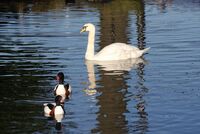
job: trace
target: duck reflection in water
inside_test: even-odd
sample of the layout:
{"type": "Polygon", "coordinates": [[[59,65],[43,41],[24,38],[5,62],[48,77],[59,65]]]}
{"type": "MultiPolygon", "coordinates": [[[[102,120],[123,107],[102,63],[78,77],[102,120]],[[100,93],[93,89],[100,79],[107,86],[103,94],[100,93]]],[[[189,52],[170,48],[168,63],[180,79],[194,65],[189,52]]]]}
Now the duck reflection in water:
{"type": "Polygon", "coordinates": [[[56,131],[57,130],[62,130],[62,120],[64,116],[64,114],[59,114],[61,115],[55,115],[56,126],[55,124],[56,131]]]}
{"type": "MultiPolygon", "coordinates": [[[[113,133],[117,132],[123,133],[129,131],[124,129],[128,125],[130,125],[130,121],[128,124],[125,114],[128,111],[134,111],[134,109],[127,109],[128,102],[133,98],[136,103],[135,109],[137,109],[138,119],[137,121],[131,122],[131,126],[133,125],[133,127],[128,127],[129,128],[136,130],[136,129],[141,132],[145,132],[148,127],[148,121],[145,110],[145,101],[143,98],[147,90],[143,84],[144,82],[143,74],[144,76],[144,66],[148,63],[145,59],[141,58],[131,59],[119,61],[100,62],[94,61],[85,61],[85,63],[87,68],[89,83],[88,89],[92,89],[92,92],[98,93],[102,93],[96,97],[100,106],[98,113],[97,122],[98,120],[97,127],[92,130],[92,132],[113,133]],[[132,69],[136,70],[137,79],[136,77],[137,82],[135,86],[139,88],[131,92],[126,90],[130,87],[127,84],[127,76],[132,69]],[[95,74],[100,74],[98,80],[96,80],[95,74]],[[116,123],[119,123],[121,127],[115,127],[116,123]],[[141,130],[138,130],[138,126],[141,126],[141,130]],[[95,65],[99,69],[95,70],[95,65]],[[95,84],[98,84],[99,88],[95,88],[98,86],[95,84]],[[131,94],[129,99],[129,94],[131,94]],[[129,101],[125,101],[128,99],[129,101]]],[[[90,92],[85,94],[92,95],[90,92]]]]}

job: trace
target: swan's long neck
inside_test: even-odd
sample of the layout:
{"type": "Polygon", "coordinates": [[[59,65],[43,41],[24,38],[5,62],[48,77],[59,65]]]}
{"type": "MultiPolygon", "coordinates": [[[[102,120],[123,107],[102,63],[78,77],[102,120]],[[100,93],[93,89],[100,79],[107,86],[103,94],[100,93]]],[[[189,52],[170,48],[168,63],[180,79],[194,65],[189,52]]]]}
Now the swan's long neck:
{"type": "Polygon", "coordinates": [[[88,43],[86,52],[85,57],[85,59],[91,60],[94,59],[94,48],[95,34],[95,27],[93,27],[89,32],[88,39],[88,43]]]}

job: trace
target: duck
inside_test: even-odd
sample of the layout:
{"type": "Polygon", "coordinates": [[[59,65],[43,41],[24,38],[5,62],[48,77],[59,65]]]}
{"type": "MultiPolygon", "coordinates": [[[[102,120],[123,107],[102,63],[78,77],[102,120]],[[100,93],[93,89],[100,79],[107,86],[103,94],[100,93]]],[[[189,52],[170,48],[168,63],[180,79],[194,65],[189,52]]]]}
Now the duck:
{"type": "Polygon", "coordinates": [[[59,72],[56,76],[56,81],[57,79],[58,83],[55,87],[54,90],[54,95],[56,96],[57,95],[61,95],[62,97],[62,101],[63,103],[65,99],[69,99],[71,95],[72,91],[71,87],[69,83],[65,84],[64,83],[64,73],[63,72],[59,72]]]}
{"type": "Polygon", "coordinates": [[[85,59],[87,60],[102,61],[107,61],[120,60],[124,60],[134,58],[138,58],[144,55],[150,48],[146,48],[142,50],[134,46],[123,43],[113,43],[103,48],[102,50],[95,54],[94,50],[95,34],[95,26],[91,23],[86,23],[81,29],[80,33],[85,32],[89,32],[88,37],[88,42],[86,51],[85,55],[85,59]]]}
{"type": "Polygon", "coordinates": [[[62,115],[66,112],[64,112],[64,108],[62,102],[62,96],[58,95],[55,97],[55,103],[46,103],[42,104],[44,105],[44,112],[45,116],[50,117],[51,117],[64,116],[62,115]]]}

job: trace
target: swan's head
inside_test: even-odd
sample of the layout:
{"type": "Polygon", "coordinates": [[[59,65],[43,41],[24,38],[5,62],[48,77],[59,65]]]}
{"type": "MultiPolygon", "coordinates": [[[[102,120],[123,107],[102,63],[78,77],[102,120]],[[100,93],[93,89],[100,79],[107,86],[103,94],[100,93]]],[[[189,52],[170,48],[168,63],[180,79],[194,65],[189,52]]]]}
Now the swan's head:
{"type": "Polygon", "coordinates": [[[89,23],[88,23],[84,25],[81,30],[80,33],[90,31],[95,30],[95,26],[93,24],[89,23]]]}

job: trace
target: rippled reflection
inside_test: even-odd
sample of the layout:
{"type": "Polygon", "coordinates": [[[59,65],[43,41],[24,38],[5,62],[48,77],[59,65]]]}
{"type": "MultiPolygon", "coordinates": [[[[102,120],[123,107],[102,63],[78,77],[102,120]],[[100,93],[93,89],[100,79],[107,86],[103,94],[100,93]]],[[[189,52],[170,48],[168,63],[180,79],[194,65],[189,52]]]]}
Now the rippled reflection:
{"type": "Polygon", "coordinates": [[[95,64],[100,66],[101,70],[109,71],[113,71],[114,72],[110,74],[112,75],[112,74],[114,75],[119,74],[124,72],[122,71],[129,71],[134,68],[136,68],[140,65],[138,64],[147,64],[147,61],[145,59],[141,58],[134,58],[136,59],[131,59],[116,61],[88,61],[87,59],[86,64],[87,65],[92,66],[90,65],[95,65],[95,64]]]}
{"type": "Polygon", "coordinates": [[[48,12],[46,11],[53,10],[62,9],[69,3],[73,3],[76,1],[74,0],[41,0],[28,0],[30,1],[24,0],[17,1],[15,0],[1,0],[0,5],[4,8],[0,8],[0,11],[6,12],[7,11],[16,13],[20,13],[37,12],[48,12]]]}
{"type": "MultiPolygon", "coordinates": [[[[12,130],[7,129],[4,132],[8,131],[12,133],[17,133],[17,131],[23,131],[30,132],[34,130],[30,126],[34,124],[39,127],[43,127],[45,123],[41,121],[41,119],[38,120],[37,117],[41,112],[41,108],[37,106],[42,103],[42,101],[46,95],[46,91],[48,91],[51,86],[50,85],[51,75],[49,74],[52,70],[47,70],[54,64],[56,68],[56,64],[48,59],[42,52],[42,48],[38,47],[43,44],[32,43],[28,44],[24,44],[24,42],[6,40],[4,41],[0,41],[1,44],[0,49],[1,58],[0,61],[0,69],[1,67],[0,80],[1,88],[0,92],[1,100],[1,108],[0,112],[2,116],[1,115],[1,119],[4,123],[2,124],[9,125],[5,128],[13,128],[12,130]],[[21,129],[15,129],[12,127],[14,126],[21,129]],[[37,62],[42,60],[47,62],[37,62]],[[18,123],[22,121],[24,123],[18,123]],[[26,124],[26,127],[22,126],[26,124]],[[32,120],[32,122],[29,121],[32,120]]],[[[39,128],[35,128],[36,130],[39,128]]]]}
{"type": "Polygon", "coordinates": [[[144,69],[145,65],[143,64],[139,64],[139,66],[137,70],[136,69],[137,77],[137,84],[135,86],[137,90],[134,94],[134,99],[136,102],[136,106],[135,106],[138,112],[139,118],[135,121],[131,123],[133,123],[133,127],[132,131],[136,131],[142,133],[144,133],[148,131],[149,124],[148,121],[148,114],[145,109],[145,108],[147,104],[147,103],[144,97],[145,97],[145,96],[148,92],[149,89],[145,86],[144,81],[145,83],[145,76],[144,71],[145,71],[144,69]]]}
{"type": "Polygon", "coordinates": [[[116,75],[114,71],[109,72],[114,74],[110,75],[106,75],[107,72],[103,70],[98,70],[101,75],[98,81],[96,81],[95,80],[94,64],[90,62],[86,62],[86,64],[88,71],[89,80],[91,85],[95,88],[96,82],[98,82],[98,86],[101,86],[95,90],[102,94],[96,98],[99,102],[96,104],[100,106],[97,115],[98,124],[97,125],[98,127],[93,130],[92,131],[92,132],[111,133],[120,133],[127,132],[126,127],[127,122],[124,115],[123,114],[126,110],[126,103],[127,102],[123,101],[124,95],[121,91],[122,89],[127,90],[128,86],[127,86],[125,81],[124,80],[124,76],[123,74],[119,75],[116,75]]]}
{"type": "Polygon", "coordinates": [[[105,63],[103,62],[85,61],[88,73],[88,78],[90,83],[89,87],[98,91],[101,95],[97,97],[98,103],[96,104],[100,106],[97,119],[99,123],[97,125],[98,127],[91,132],[112,133],[122,133],[126,132],[131,131],[145,132],[148,127],[148,123],[147,114],[145,111],[145,107],[146,103],[143,97],[147,92],[147,88],[143,85],[144,79],[144,75],[143,73],[145,64],[143,59],[139,58],[140,59],[133,59],[134,62],[131,63],[130,60],[121,61],[120,63],[114,62],[105,63]],[[133,100],[137,102],[135,107],[138,111],[139,117],[138,121],[134,122],[129,122],[135,124],[132,128],[128,129],[127,127],[129,123],[126,119],[125,113],[127,112],[127,101],[125,101],[127,91],[129,87],[126,82],[129,78],[129,72],[131,69],[135,69],[137,73],[137,93],[132,94],[132,96],[135,96],[133,100]],[[101,75],[97,81],[95,74],[96,72],[94,68],[98,64],[98,71],[101,75]],[[98,85],[98,87],[95,86],[98,85]]]}
{"type": "Polygon", "coordinates": [[[106,62],[100,61],[90,61],[86,60],[85,63],[87,67],[88,77],[90,83],[89,88],[90,89],[95,89],[96,87],[95,68],[94,70],[94,68],[95,64],[96,66],[97,64],[102,71],[105,71],[105,75],[122,75],[125,73],[123,72],[130,71],[132,69],[136,69],[143,65],[147,64],[147,61],[142,58],[138,58],[136,59],[132,59],[117,61],[110,61],[106,62]]]}

